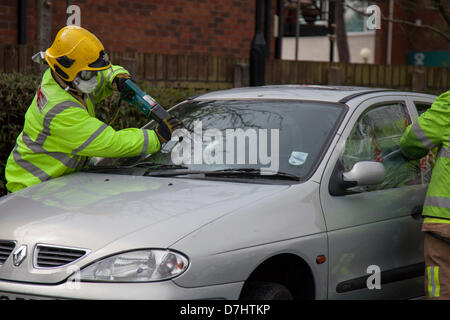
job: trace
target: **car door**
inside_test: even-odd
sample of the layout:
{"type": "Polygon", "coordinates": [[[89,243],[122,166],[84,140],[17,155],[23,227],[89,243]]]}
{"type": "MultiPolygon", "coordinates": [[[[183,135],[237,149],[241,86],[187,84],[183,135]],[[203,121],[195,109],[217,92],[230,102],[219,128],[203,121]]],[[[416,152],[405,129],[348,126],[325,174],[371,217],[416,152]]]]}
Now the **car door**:
{"type": "Polygon", "coordinates": [[[343,131],[335,151],[328,162],[321,184],[321,202],[327,227],[329,246],[329,284],[328,293],[329,299],[376,299],[407,298],[423,296],[423,238],[420,230],[421,224],[421,208],[425,195],[426,186],[422,182],[419,161],[406,161],[399,152],[399,141],[407,125],[411,124],[411,115],[407,107],[405,96],[392,95],[369,99],[363,102],[358,106],[343,131]],[[373,186],[349,188],[342,193],[336,193],[333,187],[342,171],[349,171],[358,161],[375,161],[383,163],[386,171],[386,176],[382,183],[373,186]],[[380,288],[368,289],[367,280],[376,285],[380,279],[380,288]]]}

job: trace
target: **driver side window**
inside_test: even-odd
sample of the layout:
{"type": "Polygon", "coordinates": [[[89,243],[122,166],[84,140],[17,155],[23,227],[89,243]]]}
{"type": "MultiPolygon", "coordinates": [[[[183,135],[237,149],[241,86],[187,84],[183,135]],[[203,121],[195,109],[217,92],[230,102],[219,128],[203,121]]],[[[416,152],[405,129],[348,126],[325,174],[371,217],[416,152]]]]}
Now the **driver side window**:
{"type": "Polygon", "coordinates": [[[379,185],[362,187],[358,186],[349,189],[350,191],[359,192],[379,190],[399,187],[404,185],[421,184],[421,176],[420,169],[417,162],[405,160],[400,152],[399,142],[406,128],[412,122],[405,104],[401,102],[393,102],[395,103],[382,104],[371,107],[363,113],[357,121],[346,141],[345,150],[342,156],[341,161],[345,171],[350,171],[355,163],[362,161],[374,161],[383,163],[386,171],[386,176],[383,182],[379,185]]]}

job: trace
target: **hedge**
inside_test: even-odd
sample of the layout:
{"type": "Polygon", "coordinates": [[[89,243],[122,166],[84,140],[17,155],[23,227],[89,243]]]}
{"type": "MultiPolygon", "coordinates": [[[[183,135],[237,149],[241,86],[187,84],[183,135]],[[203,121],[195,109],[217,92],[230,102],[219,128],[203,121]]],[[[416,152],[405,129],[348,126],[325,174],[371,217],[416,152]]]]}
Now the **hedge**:
{"type": "MultiPolygon", "coordinates": [[[[6,194],[4,171],[7,159],[15,144],[16,139],[22,130],[24,122],[24,115],[33,99],[38,85],[40,81],[40,76],[15,73],[4,73],[0,75],[0,197],[6,194]]],[[[139,82],[139,86],[155,98],[163,107],[170,107],[182,101],[191,96],[206,92],[206,89],[179,88],[181,89],[156,87],[144,82],[139,82]]],[[[117,130],[132,127],[142,127],[147,121],[145,115],[137,108],[125,102],[122,102],[119,115],[111,126],[117,130]]],[[[96,106],[96,117],[108,124],[116,113],[119,99],[119,95],[116,93],[96,106]]]]}

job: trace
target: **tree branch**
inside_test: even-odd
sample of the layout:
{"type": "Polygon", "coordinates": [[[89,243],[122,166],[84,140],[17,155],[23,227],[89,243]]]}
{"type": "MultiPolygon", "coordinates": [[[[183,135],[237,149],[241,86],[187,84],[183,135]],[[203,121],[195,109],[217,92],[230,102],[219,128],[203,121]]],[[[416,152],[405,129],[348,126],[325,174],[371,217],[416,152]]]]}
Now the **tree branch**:
{"type": "MultiPolygon", "coordinates": [[[[418,28],[421,28],[430,30],[435,32],[439,34],[443,37],[449,42],[450,42],[450,36],[448,35],[444,32],[436,28],[429,25],[422,25],[424,24],[418,25],[409,21],[398,19],[392,19],[386,18],[382,13],[380,18],[384,21],[395,23],[404,24],[418,28]]],[[[351,6],[347,4],[344,4],[344,6],[361,15],[363,15],[367,17],[371,16],[371,14],[368,14],[351,6]]]]}
{"type": "Polygon", "coordinates": [[[449,6],[448,4],[446,5],[444,5],[443,0],[437,0],[437,6],[441,14],[446,21],[449,26],[450,26],[449,6]]]}

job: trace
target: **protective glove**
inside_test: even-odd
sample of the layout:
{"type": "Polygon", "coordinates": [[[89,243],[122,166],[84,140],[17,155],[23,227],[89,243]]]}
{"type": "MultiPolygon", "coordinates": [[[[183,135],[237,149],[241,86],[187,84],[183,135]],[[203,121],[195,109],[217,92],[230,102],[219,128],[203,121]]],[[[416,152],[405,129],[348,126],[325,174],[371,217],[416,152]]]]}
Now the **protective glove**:
{"type": "Polygon", "coordinates": [[[161,121],[155,130],[156,133],[161,144],[165,143],[170,140],[171,140],[172,134],[176,129],[179,129],[183,127],[183,123],[178,119],[172,115],[167,118],[161,121]]]}
{"type": "Polygon", "coordinates": [[[123,95],[125,99],[132,99],[134,95],[134,92],[130,90],[127,90],[127,88],[125,85],[125,81],[130,80],[134,82],[134,81],[129,74],[128,74],[122,73],[124,74],[117,74],[113,81],[118,91],[123,95]]]}

